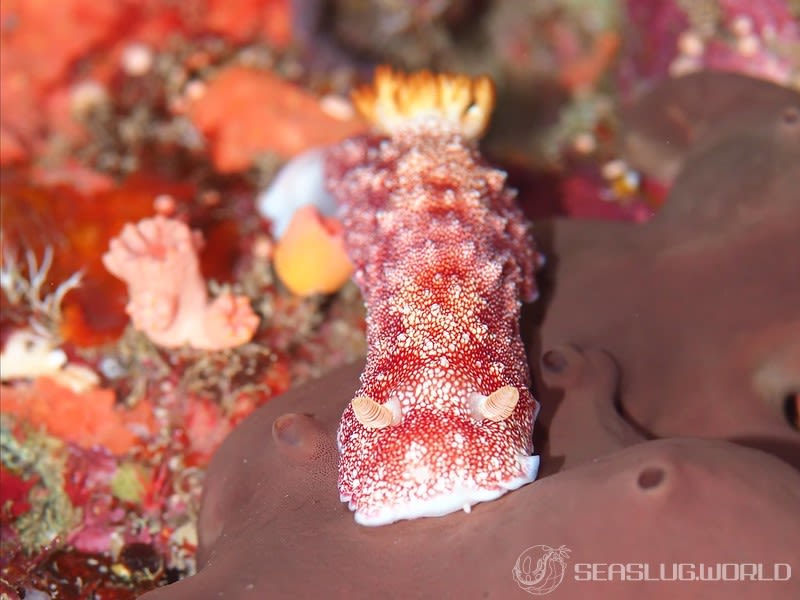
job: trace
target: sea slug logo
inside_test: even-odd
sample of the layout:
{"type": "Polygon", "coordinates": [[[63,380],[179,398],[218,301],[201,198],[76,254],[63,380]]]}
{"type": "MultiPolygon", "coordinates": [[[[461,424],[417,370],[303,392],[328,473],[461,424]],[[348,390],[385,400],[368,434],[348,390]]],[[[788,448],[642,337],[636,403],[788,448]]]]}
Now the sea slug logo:
{"type": "Polygon", "coordinates": [[[564,578],[570,549],[563,545],[557,548],[545,545],[536,545],[525,549],[518,558],[512,571],[514,579],[523,590],[533,595],[544,595],[550,593],[560,585],[564,578]]]}

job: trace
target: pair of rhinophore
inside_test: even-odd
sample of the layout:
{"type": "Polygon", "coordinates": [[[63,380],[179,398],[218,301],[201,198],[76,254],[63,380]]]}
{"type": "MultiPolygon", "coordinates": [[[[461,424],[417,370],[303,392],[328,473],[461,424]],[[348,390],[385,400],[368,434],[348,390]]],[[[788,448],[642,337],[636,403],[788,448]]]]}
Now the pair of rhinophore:
{"type": "MultiPolygon", "coordinates": [[[[495,422],[503,421],[511,415],[519,400],[519,392],[517,388],[508,384],[496,390],[487,396],[475,393],[470,396],[470,406],[473,418],[477,420],[489,420],[495,422]]],[[[403,418],[400,403],[397,399],[391,399],[382,405],[365,394],[354,398],[351,402],[356,419],[367,428],[377,429],[399,424],[403,418]]]]}

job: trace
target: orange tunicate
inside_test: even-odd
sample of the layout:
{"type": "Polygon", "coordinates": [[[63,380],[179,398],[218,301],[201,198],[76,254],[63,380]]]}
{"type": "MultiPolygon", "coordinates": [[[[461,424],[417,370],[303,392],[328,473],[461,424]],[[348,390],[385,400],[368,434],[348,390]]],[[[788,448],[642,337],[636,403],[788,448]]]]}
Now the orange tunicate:
{"type": "Polygon", "coordinates": [[[271,44],[281,48],[287,46],[291,40],[291,15],[292,9],[290,0],[240,0],[233,2],[229,0],[206,0],[203,13],[203,24],[209,30],[224,35],[235,42],[240,43],[256,38],[259,33],[271,44]]]}
{"type": "Polygon", "coordinates": [[[344,249],[341,224],[335,219],[322,216],[314,206],[308,205],[297,210],[292,219],[287,230],[277,244],[274,253],[274,268],[279,278],[290,291],[297,295],[306,296],[318,293],[331,293],[337,291],[349,278],[352,273],[353,267],[344,249]]]}
{"type": "Polygon", "coordinates": [[[120,2],[94,2],[86,0],[65,0],[57,2],[48,2],[24,0],[4,0],[0,7],[0,43],[2,47],[0,67],[0,164],[4,165],[19,162],[38,150],[43,130],[54,117],[60,126],[69,121],[61,107],[53,105],[53,93],[71,74],[76,63],[91,51],[113,41],[118,28],[125,25],[130,3],[120,2]]]}
{"type": "Polygon", "coordinates": [[[321,107],[319,100],[296,85],[284,80],[272,73],[251,68],[235,66],[223,70],[218,76],[208,82],[205,92],[190,105],[188,113],[192,121],[210,142],[213,162],[219,172],[227,173],[247,169],[258,154],[272,151],[286,159],[310,148],[338,142],[365,129],[364,122],[356,118],[342,120],[326,114],[321,107]]]}

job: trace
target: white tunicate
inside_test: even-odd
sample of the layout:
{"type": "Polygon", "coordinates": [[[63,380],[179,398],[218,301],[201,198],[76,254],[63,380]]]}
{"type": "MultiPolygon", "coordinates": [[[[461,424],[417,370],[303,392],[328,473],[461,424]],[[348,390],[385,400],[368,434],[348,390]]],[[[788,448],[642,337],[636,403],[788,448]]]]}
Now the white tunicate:
{"type": "Polygon", "coordinates": [[[323,215],[334,216],[336,208],[336,202],[326,189],[324,181],[324,160],[325,148],[316,148],[303,153],[291,159],[278,173],[269,187],[256,198],[257,210],[262,216],[272,221],[274,235],[278,240],[286,230],[296,210],[303,206],[314,205],[323,215]]]}

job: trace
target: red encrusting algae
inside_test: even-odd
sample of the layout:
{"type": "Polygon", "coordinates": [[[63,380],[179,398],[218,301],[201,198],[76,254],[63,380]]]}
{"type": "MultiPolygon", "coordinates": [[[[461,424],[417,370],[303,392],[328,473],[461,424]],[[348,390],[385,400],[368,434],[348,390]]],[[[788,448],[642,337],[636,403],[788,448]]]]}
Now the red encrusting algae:
{"type": "Polygon", "coordinates": [[[351,139],[330,150],[326,167],[330,190],[341,204],[346,246],[367,305],[368,357],[361,388],[343,414],[338,436],[340,450],[339,491],[362,525],[381,525],[402,519],[441,515],[492,499],[535,479],[539,458],[532,455],[532,431],[538,405],[530,393],[527,363],[518,325],[521,298],[529,302],[536,298],[535,270],[538,258],[528,225],[505,181],[505,174],[483,163],[475,143],[488,123],[495,96],[490,79],[421,72],[407,76],[379,68],[374,87],[355,92],[355,105],[381,132],[351,139]]]}

